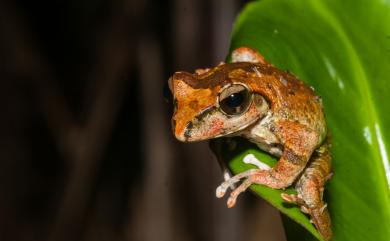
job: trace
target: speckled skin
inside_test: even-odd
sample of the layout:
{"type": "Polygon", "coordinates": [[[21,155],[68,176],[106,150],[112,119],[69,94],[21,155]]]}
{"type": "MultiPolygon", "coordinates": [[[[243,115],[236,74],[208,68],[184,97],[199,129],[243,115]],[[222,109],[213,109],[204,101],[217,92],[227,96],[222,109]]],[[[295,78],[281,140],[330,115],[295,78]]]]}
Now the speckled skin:
{"type": "Polygon", "coordinates": [[[277,189],[288,187],[294,183],[298,194],[294,195],[283,194],[282,198],[289,202],[296,202],[304,212],[310,215],[314,224],[326,240],[330,240],[332,235],[330,224],[330,218],[325,204],[322,200],[323,187],[326,181],[330,176],[330,155],[328,149],[328,144],[324,142],[327,130],[321,100],[314,92],[312,88],[307,86],[293,75],[282,71],[267,63],[262,56],[253,49],[242,47],[232,52],[232,64],[221,64],[213,68],[201,70],[197,70],[195,74],[183,72],[177,72],[170,78],[169,83],[175,102],[175,112],[172,118],[172,125],[175,136],[182,141],[196,141],[225,136],[242,136],[257,144],[262,149],[280,158],[276,165],[270,170],[264,170],[256,169],[241,173],[222,184],[217,191],[217,196],[222,197],[231,184],[246,178],[240,186],[232,192],[228,201],[228,207],[234,206],[237,196],[253,183],[265,185],[277,189]],[[251,93],[251,103],[246,111],[238,115],[227,115],[220,110],[218,99],[219,92],[237,82],[247,87],[251,93]]]}

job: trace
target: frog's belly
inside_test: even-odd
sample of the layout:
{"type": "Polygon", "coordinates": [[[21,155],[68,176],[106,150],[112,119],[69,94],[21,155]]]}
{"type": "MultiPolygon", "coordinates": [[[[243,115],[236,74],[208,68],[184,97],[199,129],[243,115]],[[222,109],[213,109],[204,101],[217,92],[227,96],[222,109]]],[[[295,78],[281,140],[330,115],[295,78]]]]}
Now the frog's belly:
{"type": "Polygon", "coordinates": [[[283,147],[280,142],[278,138],[276,137],[274,133],[269,130],[268,126],[264,125],[260,121],[260,123],[256,125],[249,130],[248,130],[241,134],[250,141],[256,144],[260,149],[265,151],[275,156],[279,157],[281,156],[283,151],[283,147]]]}

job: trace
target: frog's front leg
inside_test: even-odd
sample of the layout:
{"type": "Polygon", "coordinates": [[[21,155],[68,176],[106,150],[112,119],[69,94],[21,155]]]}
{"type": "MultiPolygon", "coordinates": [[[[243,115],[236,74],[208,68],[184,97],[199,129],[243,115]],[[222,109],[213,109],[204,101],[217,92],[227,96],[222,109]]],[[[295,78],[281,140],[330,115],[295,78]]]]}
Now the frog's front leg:
{"type": "Polygon", "coordinates": [[[244,178],[247,178],[241,185],[232,192],[228,200],[228,207],[234,206],[236,199],[240,193],[244,192],[251,184],[261,184],[276,189],[284,188],[289,186],[294,182],[305,167],[310,157],[318,142],[318,135],[314,132],[304,126],[294,122],[286,121],[280,123],[279,130],[280,136],[284,141],[284,150],[280,159],[272,169],[268,170],[252,169],[235,176],[221,184],[217,189],[217,197],[221,197],[225,194],[227,187],[239,181],[244,178]]]}

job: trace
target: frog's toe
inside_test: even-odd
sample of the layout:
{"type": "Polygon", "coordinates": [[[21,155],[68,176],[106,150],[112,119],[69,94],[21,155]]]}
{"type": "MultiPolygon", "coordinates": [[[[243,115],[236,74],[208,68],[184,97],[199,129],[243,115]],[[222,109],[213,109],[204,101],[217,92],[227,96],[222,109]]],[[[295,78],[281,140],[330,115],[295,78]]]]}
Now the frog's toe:
{"type": "Polygon", "coordinates": [[[243,182],[237,189],[231,188],[234,189],[234,190],[231,195],[236,196],[240,193],[246,190],[247,188],[253,182],[249,180],[251,176],[261,171],[262,170],[256,169],[251,169],[244,172],[240,173],[225,181],[220,185],[217,187],[216,192],[216,197],[219,198],[223,197],[225,195],[228,188],[239,182],[244,178],[249,178],[243,182]],[[248,186],[244,187],[248,184],[249,182],[248,186]]]}
{"type": "Polygon", "coordinates": [[[304,200],[299,196],[301,195],[296,194],[292,194],[282,193],[281,196],[281,198],[285,201],[289,203],[295,203],[300,206],[304,205],[304,200]]]}
{"type": "Polygon", "coordinates": [[[237,197],[242,193],[246,191],[246,189],[253,183],[248,179],[247,178],[244,182],[231,193],[229,199],[228,197],[227,206],[230,208],[234,206],[236,202],[237,197]]]}
{"type": "Polygon", "coordinates": [[[303,206],[300,206],[300,210],[304,213],[306,214],[310,214],[310,210],[305,206],[301,205],[303,206]]]}
{"type": "Polygon", "coordinates": [[[297,199],[297,195],[293,194],[282,193],[281,196],[281,198],[285,201],[289,203],[295,203],[297,199]]]}
{"type": "Polygon", "coordinates": [[[222,198],[225,194],[227,190],[227,187],[226,187],[222,185],[221,185],[217,187],[216,192],[216,197],[218,198],[222,198]]]}
{"type": "Polygon", "coordinates": [[[236,202],[237,197],[232,197],[231,195],[228,199],[227,203],[227,207],[230,208],[234,207],[234,206],[236,202]]]}

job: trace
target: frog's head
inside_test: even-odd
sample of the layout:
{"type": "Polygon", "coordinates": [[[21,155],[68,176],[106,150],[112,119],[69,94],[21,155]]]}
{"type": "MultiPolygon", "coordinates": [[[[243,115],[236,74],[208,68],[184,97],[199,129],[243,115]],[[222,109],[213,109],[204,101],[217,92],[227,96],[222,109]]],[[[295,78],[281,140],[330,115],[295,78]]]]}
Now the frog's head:
{"type": "Polygon", "coordinates": [[[198,141],[228,135],[233,135],[243,130],[260,119],[267,113],[269,106],[266,100],[259,94],[253,92],[250,86],[255,75],[253,68],[255,64],[248,62],[239,62],[241,63],[221,64],[211,69],[203,70],[199,70],[196,74],[192,74],[184,72],[176,72],[169,80],[169,85],[173,95],[175,111],[172,120],[172,125],[173,131],[177,139],[181,141],[198,141]]]}

